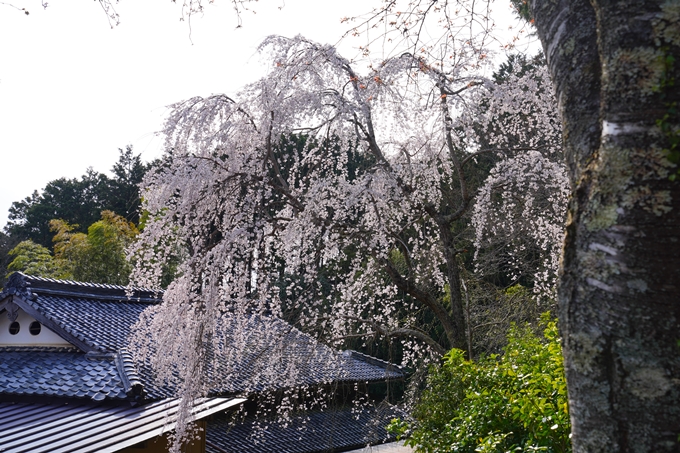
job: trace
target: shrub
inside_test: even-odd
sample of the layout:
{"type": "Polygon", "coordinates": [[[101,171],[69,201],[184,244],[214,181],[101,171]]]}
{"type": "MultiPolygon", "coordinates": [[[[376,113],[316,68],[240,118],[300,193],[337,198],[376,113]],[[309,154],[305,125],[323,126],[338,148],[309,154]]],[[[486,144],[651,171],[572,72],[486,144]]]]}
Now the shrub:
{"type": "Polygon", "coordinates": [[[542,318],[543,336],[539,338],[528,326],[511,328],[508,335],[508,343],[502,356],[489,355],[476,362],[465,360],[463,351],[455,349],[446,354],[442,365],[431,369],[427,387],[414,411],[412,421],[393,420],[388,429],[406,440],[406,444],[415,447],[417,452],[505,452],[526,451],[571,452],[569,437],[570,429],[562,354],[556,323],[545,313],[542,318]]]}

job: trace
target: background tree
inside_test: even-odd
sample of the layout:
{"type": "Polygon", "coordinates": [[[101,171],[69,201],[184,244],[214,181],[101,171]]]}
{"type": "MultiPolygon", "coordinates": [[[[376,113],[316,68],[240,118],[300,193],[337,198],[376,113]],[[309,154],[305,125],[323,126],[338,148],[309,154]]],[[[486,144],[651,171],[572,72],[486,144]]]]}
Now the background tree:
{"type": "Polygon", "coordinates": [[[80,281],[109,284],[126,285],[131,268],[131,264],[126,259],[125,249],[132,243],[138,233],[136,227],[122,216],[117,215],[111,211],[103,211],[101,219],[89,226],[87,234],[75,232],[75,227],[62,220],[51,220],[50,225],[55,234],[53,239],[54,243],[55,259],[62,269],[69,273],[69,278],[80,281]]]}
{"type": "Polygon", "coordinates": [[[8,222],[5,228],[6,233],[13,238],[20,240],[29,239],[46,247],[52,247],[52,234],[49,223],[52,219],[62,219],[71,224],[80,226],[85,233],[85,228],[98,220],[103,210],[111,210],[122,215],[130,221],[138,224],[140,203],[138,186],[149,166],[142,163],[139,155],[133,156],[132,147],[128,146],[125,150],[120,149],[119,161],[112,167],[113,179],[90,168],[81,178],[68,179],[62,178],[49,182],[41,192],[36,191],[29,197],[21,201],[13,203],[9,211],[8,222]]]}
{"type": "Polygon", "coordinates": [[[0,288],[3,287],[6,282],[6,276],[9,272],[7,267],[14,258],[8,252],[17,246],[19,241],[15,239],[0,231],[0,288]]]}
{"type": "Polygon", "coordinates": [[[50,220],[57,218],[63,218],[74,224],[89,225],[98,219],[108,191],[107,187],[108,179],[105,175],[95,172],[91,167],[81,179],[70,179],[62,178],[49,182],[41,192],[36,191],[29,197],[19,202],[14,202],[10,208],[7,223],[5,230],[10,236],[25,239],[29,239],[45,247],[51,247],[52,234],[49,225],[50,220]]]}
{"type": "Polygon", "coordinates": [[[139,224],[141,203],[139,186],[143,179],[145,174],[154,163],[144,164],[141,160],[141,155],[133,155],[132,145],[128,145],[125,150],[119,149],[120,154],[119,159],[114,165],[112,169],[113,176],[108,185],[108,193],[106,198],[105,209],[116,213],[136,225],[139,224]]]}
{"type": "Polygon", "coordinates": [[[124,218],[110,211],[102,211],[102,219],[89,226],[87,234],[76,232],[76,226],[55,218],[50,223],[54,236],[54,256],[49,249],[30,240],[22,241],[7,254],[13,259],[7,267],[8,273],[19,271],[27,274],[50,278],[66,279],[86,282],[123,285],[127,285],[131,266],[126,257],[125,250],[135,238],[138,232],[135,226],[124,218]]]}
{"type": "Polygon", "coordinates": [[[13,272],[18,271],[26,274],[48,278],[69,279],[70,275],[51,254],[50,250],[30,240],[19,242],[19,244],[7,253],[12,260],[7,267],[8,273],[5,278],[13,272]]]}

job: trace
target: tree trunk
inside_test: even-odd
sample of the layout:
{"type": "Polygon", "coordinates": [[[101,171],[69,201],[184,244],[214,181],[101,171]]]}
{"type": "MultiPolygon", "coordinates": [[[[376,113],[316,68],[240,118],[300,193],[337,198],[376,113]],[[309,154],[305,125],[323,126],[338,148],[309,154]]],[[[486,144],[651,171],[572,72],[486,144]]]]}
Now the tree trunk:
{"type": "Polygon", "coordinates": [[[574,452],[645,452],[680,451],[680,178],[675,180],[679,123],[677,111],[678,89],[674,87],[680,65],[680,3],[676,0],[659,1],[631,0],[532,0],[533,14],[553,78],[563,120],[566,155],[572,186],[559,294],[561,330],[563,335],[574,452]]]}
{"type": "Polygon", "coordinates": [[[460,349],[464,351],[470,351],[472,346],[468,343],[466,333],[468,320],[463,309],[463,300],[461,286],[460,268],[458,262],[454,236],[452,232],[450,223],[443,224],[439,223],[441,239],[447,266],[446,277],[449,285],[450,301],[450,318],[453,323],[453,332],[447,332],[448,337],[451,347],[460,349]]]}

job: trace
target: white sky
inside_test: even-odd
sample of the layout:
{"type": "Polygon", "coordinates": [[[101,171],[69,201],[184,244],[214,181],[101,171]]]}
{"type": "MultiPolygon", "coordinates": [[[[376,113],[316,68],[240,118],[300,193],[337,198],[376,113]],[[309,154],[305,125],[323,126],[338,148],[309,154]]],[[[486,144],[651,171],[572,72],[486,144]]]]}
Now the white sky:
{"type": "MultiPolygon", "coordinates": [[[[147,162],[161,155],[161,140],[153,134],[160,128],[168,104],[198,95],[204,96],[216,93],[235,94],[241,86],[263,75],[255,47],[270,34],[289,36],[300,34],[322,43],[336,43],[347,27],[339,18],[367,12],[372,3],[366,0],[266,0],[256,3],[257,14],[244,13],[242,28],[236,30],[236,18],[227,0],[207,6],[205,16],[192,18],[191,40],[187,23],[179,21],[180,7],[170,1],[122,0],[116,7],[121,17],[120,25],[111,29],[98,3],[90,0],[54,0],[45,11],[37,0],[7,0],[12,4],[30,10],[28,17],[0,0],[0,227],[5,226],[9,205],[44,187],[47,182],[62,177],[81,177],[89,166],[100,172],[108,172],[118,158],[118,149],[130,144],[147,162]]],[[[344,41],[339,49],[347,56],[352,56],[363,40],[344,41]]]]}

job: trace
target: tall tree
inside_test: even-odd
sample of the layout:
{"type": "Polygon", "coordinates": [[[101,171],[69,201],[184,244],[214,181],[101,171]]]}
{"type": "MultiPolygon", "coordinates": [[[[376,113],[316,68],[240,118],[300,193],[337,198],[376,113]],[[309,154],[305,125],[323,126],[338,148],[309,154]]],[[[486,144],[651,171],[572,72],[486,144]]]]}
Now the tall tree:
{"type": "Polygon", "coordinates": [[[135,225],[139,223],[141,199],[139,186],[151,164],[144,164],[141,160],[141,154],[134,155],[132,146],[128,145],[125,149],[119,149],[120,154],[119,159],[114,165],[112,169],[113,177],[109,183],[107,198],[105,203],[105,208],[122,216],[135,225]]]}
{"type": "Polygon", "coordinates": [[[124,285],[128,283],[128,277],[132,266],[126,259],[125,250],[135,238],[138,232],[135,226],[124,218],[110,211],[103,211],[100,220],[89,226],[87,234],[75,232],[73,226],[62,220],[55,219],[50,222],[51,229],[56,233],[53,239],[55,260],[63,270],[69,274],[69,278],[79,281],[84,281],[98,283],[124,285]]]}
{"type": "Polygon", "coordinates": [[[75,231],[75,227],[60,219],[53,219],[50,224],[54,237],[54,255],[49,249],[30,240],[23,241],[7,253],[11,260],[7,268],[10,273],[16,271],[47,278],[55,278],[96,283],[126,285],[132,265],[126,259],[125,250],[138,234],[136,227],[124,218],[110,211],[103,211],[101,219],[89,226],[87,234],[75,231]]]}
{"type": "MultiPolygon", "coordinates": [[[[289,303],[295,304],[297,325],[328,343],[340,346],[345,340],[384,337],[402,343],[404,364],[416,364],[430,354],[437,356],[452,346],[468,350],[461,276],[465,240],[458,235],[457,222],[467,222],[477,186],[483,180],[475,167],[492,153],[503,161],[531,151],[548,155],[560,153],[560,130],[550,93],[536,88],[549,82],[544,68],[531,76],[511,73],[512,82],[498,84],[467,69],[477,64],[461,57],[447,75],[437,65],[408,53],[386,60],[368,75],[360,75],[333,47],[316,44],[303,38],[270,37],[262,46],[273,62],[268,76],[244,90],[236,100],[223,95],[192,99],[176,105],[167,123],[167,152],[165,164],[149,176],[143,192],[148,219],[133,252],[138,264],[134,284],[158,287],[163,261],[173,253],[168,237],[179,239],[188,251],[151,324],[140,326],[160,349],[153,363],[166,374],[173,363],[188,363],[182,370],[187,396],[195,396],[215,378],[205,351],[240,354],[217,345],[232,344],[246,332],[216,330],[217,313],[232,312],[235,326],[245,326],[253,316],[283,315],[289,303]],[[332,291],[325,291],[327,272],[337,274],[332,291]],[[490,127],[499,116],[507,116],[507,129],[490,127]],[[305,135],[293,151],[285,146],[288,139],[305,135]],[[435,320],[436,327],[420,322],[424,319],[435,320]],[[513,131],[513,142],[508,141],[507,131],[513,131]],[[518,108],[523,115],[511,115],[518,108]]],[[[270,352],[260,360],[277,362],[277,351],[270,352]]]]}
{"type": "Polygon", "coordinates": [[[9,251],[16,247],[20,241],[17,240],[0,231],[0,287],[3,287],[6,282],[6,277],[8,273],[7,266],[13,261],[13,257],[9,255],[9,251]]]}
{"type": "Polygon", "coordinates": [[[36,191],[29,197],[19,202],[14,202],[10,208],[8,218],[8,222],[5,229],[10,236],[18,238],[22,240],[29,239],[46,247],[51,247],[52,235],[49,225],[50,220],[56,218],[62,218],[73,224],[86,226],[94,222],[99,218],[107,192],[108,178],[104,175],[96,172],[90,167],[83,177],[70,179],[64,178],[50,181],[40,193],[36,191]]]}
{"type": "Polygon", "coordinates": [[[89,168],[81,178],[61,178],[49,182],[41,192],[35,191],[31,196],[12,204],[9,211],[8,222],[4,230],[12,237],[19,240],[29,239],[46,247],[51,247],[53,235],[49,226],[51,219],[61,219],[85,232],[87,227],[100,219],[103,210],[115,211],[137,225],[139,221],[139,212],[141,201],[139,195],[139,186],[149,166],[142,163],[140,155],[134,155],[131,146],[119,150],[119,158],[112,168],[113,178],[89,168]]]}
{"type": "Polygon", "coordinates": [[[680,287],[680,241],[677,236],[680,219],[680,182],[676,179],[680,122],[677,109],[680,93],[675,84],[680,74],[680,3],[669,0],[627,0],[621,1],[585,0],[531,1],[535,21],[549,64],[563,119],[566,156],[572,188],[559,298],[573,434],[574,452],[680,451],[680,287]]]}
{"type": "Polygon", "coordinates": [[[7,267],[9,274],[4,277],[16,271],[47,278],[52,278],[67,279],[71,277],[70,273],[62,267],[58,261],[54,259],[49,249],[33,242],[34,241],[28,240],[20,242],[20,243],[7,253],[12,260],[7,267]]]}

